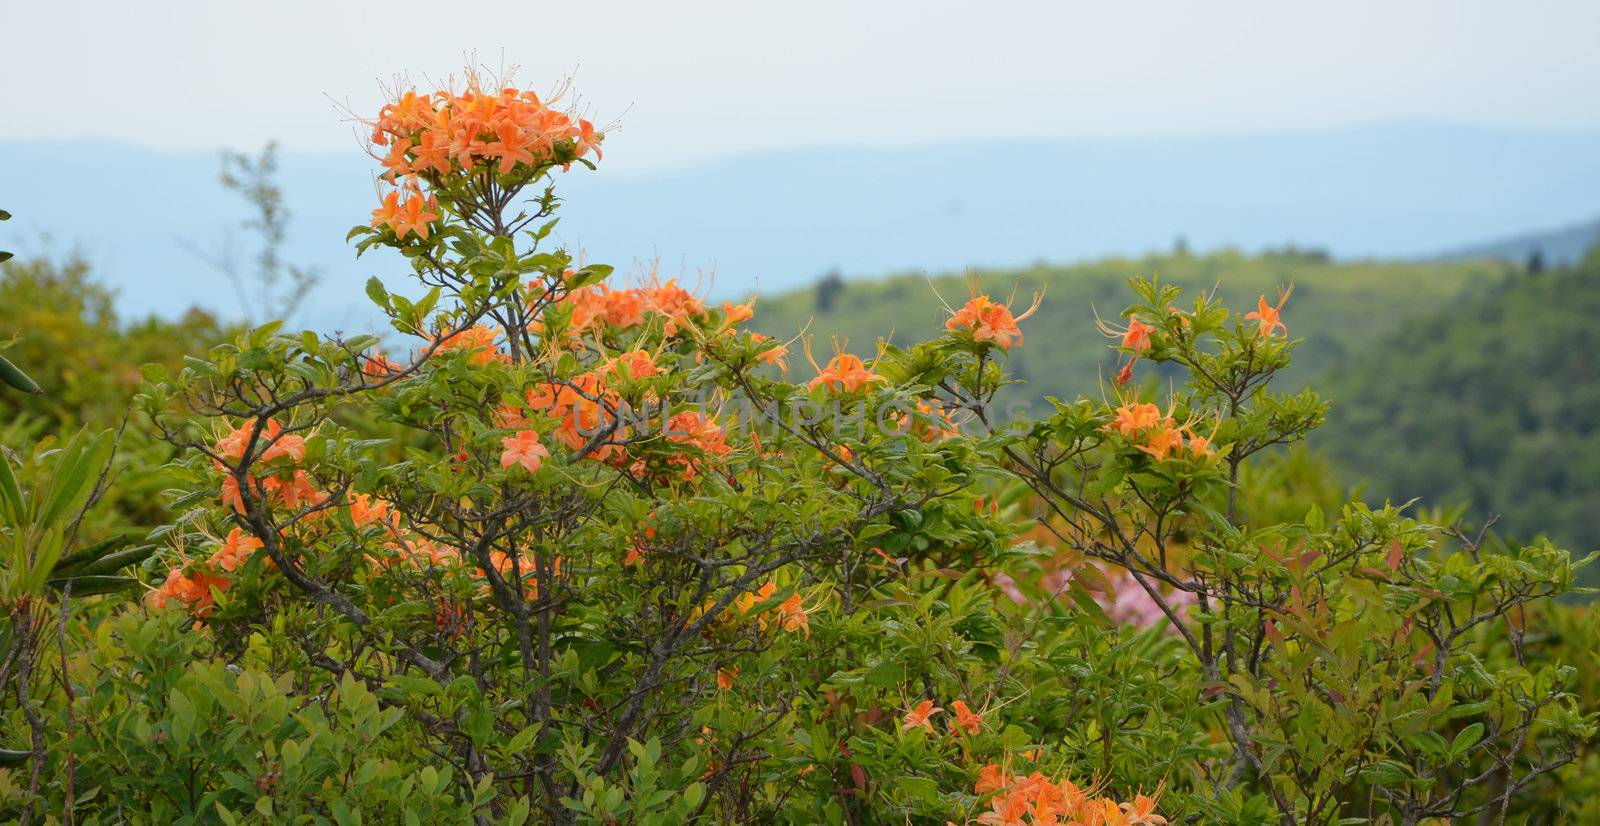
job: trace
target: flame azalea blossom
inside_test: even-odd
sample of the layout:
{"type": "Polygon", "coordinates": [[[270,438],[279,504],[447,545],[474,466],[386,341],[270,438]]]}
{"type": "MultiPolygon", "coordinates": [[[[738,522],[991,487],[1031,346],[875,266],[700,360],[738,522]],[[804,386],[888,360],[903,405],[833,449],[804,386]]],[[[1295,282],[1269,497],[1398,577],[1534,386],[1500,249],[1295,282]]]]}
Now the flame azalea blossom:
{"type": "Polygon", "coordinates": [[[1146,443],[1137,445],[1137,449],[1150,455],[1158,461],[1165,460],[1170,454],[1183,450],[1183,437],[1180,430],[1168,424],[1153,430],[1146,436],[1146,443]]]}
{"type": "Polygon", "coordinates": [[[538,471],[544,459],[549,456],[548,450],[541,442],[537,433],[531,430],[523,430],[513,436],[502,438],[501,442],[504,448],[500,461],[502,467],[508,468],[519,464],[531,473],[538,471]]]}
{"type": "Polygon", "coordinates": [[[977,735],[981,730],[983,719],[981,715],[972,711],[964,701],[958,700],[952,703],[952,711],[955,716],[949,723],[951,734],[965,733],[969,735],[977,735]]]}
{"type": "Polygon", "coordinates": [[[1126,329],[1121,329],[1104,322],[1096,321],[1097,326],[1104,335],[1121,340],[1117,346],[1136,354],[1144,353],[1152,347],[1151,336],[1157,329],[1153,326],[1145,323],[1136,317],[1130,318],[1126,329]]]}
{"type": "Polygon", "coordinates": [[[1273,335],[1275,330],[1280,331],[1287,337],[1287,329],[1280,316],[1283,307],[1293,290],[1292,288],[1280,291],[1277,306],[1269,306],[1264,295],[1259,297],[1257,310],[1249,313],[1244,317],[1248,320],[1255,320],[1259,321],[1258,335],[1265,337],[1273,335]]]}
{"type": "Polygon", "coordinates": [[[978,817],[975,822],[989,826],[1090,826],[1128,826],[1135,823],[1159,826],[1167,822],[1154,812],[1155,800],[1141,795],[1134,802],[1123,804],[1106,797],[1091,797],[1069,779],[1053,780],[1036,771],[1025,777],[1010,775],[998,765],[991,763],[982,769],[975,787],[976,794],[995,794],[989,801],[989,810],[978,817]]]}
{"type": "Polygon", "coordinates": [[[902,719],[901,726],[901,732],[909,731],[916,728],[921,727],[930,732],[934,731],[930,718],[944,710],[935,706],[931,699],[924,700],[914,707],[908,710],[902,719]]]}
{"type": "Polygon", "coordinates": [[[1133,437],[1141,431],[1156,426],[1161,420],[1159,408],[1153,403],[1131,403],[1115,408],[1115,421],[1105,426],[1106,430],[1118,432],[1125,437],[1133,437]]]}
{"type": "Polygon", "coordinates": [[[748,615],[756,606],[769,599],[776,593],[777,585],[773,582],[769,581],[755,592],[748,592],[740,595],[735,601],[735,607],[741,616],[748,615]]]}
{"type": "Polygon", "coordinates": [[[372,228],[387,226],[393,230],[397,238],[403,239],[409,234],[416,234],[419,239],[426,240],[430,233],[429,224],[439,218],[437,202],[432,194],[425,199],[420,192],[413,190],[404,202],[400,201],[400,191],[391,191],[385,196],[381,206],[372,212],[372,228]]]}
{"type": "Polygon", "coordinates": [[[1162,826],[1167,823],[1167,819],[1155,813],[1156,801],[1150,797],[1140,794],[1131,802],[1124,804],[1124,810],[1129,824],[1148,824],[1152,826],[1162,826]]]}
{"type": "Polygon", "coordinates": [[[1017,323],[1031,316],[1037,307],[1037,303],[1021,316],[1014,316],[1008,307],[994,302],[986,295],[976,295],[946,321],[946,330],[962,330],[971,334],[974,340],[991,342],[1003,349],[1008,349],[1015,344],[1023,344],[1023,336],[1017,323]]]}
{"type": "Polygon", "coordinates": [[[379,352],[368,357],[362,364],[362,371],[367,377],[380,380],[388,378],[392,375],[402,371],[404,367],[392,361],[379,352]]]}
{"type": "MultiPolygon", "coordinates": [[[[788,364],[785,358],[789,351],[788,347],[781,345],[774,345],[761,351],[757,358],[764,364],[777,366],[781,373],[787,374],[788,370],[788,364]]],[[[751,333],[752,340],[758,344],[763,344],[772,338],[758,333],[751,333]]]]}
{"type": "MultiPolygon", "coordinates": [[[[305,442],[302,436],[283,434],[283,427],[275,420],[270,419],[262,426],[260,434],[255,438],[260,461],[271,461],[286,456],[296,462],[303,461],[305,456],[305,442]]],[[[215,448],[218,455],[236,462],[242,460],[256,426],[256,420],[252,419],[245,422],[217,442],[215,448]]]]}
{"type": "Polygon", "coordinates": [[[380,522],[388,521],[390,512],[390,504],[383,500],[374,498],[366,494],[356,493],[348,497],[348,509],[355,526],[362,527],[380,522]]]}
{"type": "Polygon", "coordinates": [[[198,571],[186,574],[180,569],[173,569],[160,587],[148,593],[145,598],[147,606],[156,610],[179,606],[198,619],[208,616],[215,606],[215,595],[228,589],[232,584],[231,580],[214,576],[198,571]]]}
{"type": "Polygon", "coordinates": [[[777,607],[778,621],[781,627],[787,631],[800,631],[809,639],[809,617],[804,607],[799,594],[793,594],[777,607]]]}
{"type": "Polygon", "coordinates": [[[468,359],[470,363],[480,365],[495,362],[507,362],[510,356],[498,350],[497,341],[501,334],[498,330],[482,325],[477,325],[445,337],[434,336],[438,352],[462,351],[470,354],[468,359]]]}
{"type": "Polygon", "coordinates": [[[808,384],[808,389],[814,389],[820,386],[835,392],[852,394],[877,383],[885,381],[883,377],[877,375],[866,368],[863,361],[853,354],[842,353],[835,356],[823,370],[808,384]]]}
{"type": "Polygon", "coordinates": [[[260,540],[238,528],[233,528],[223,544],[211,557],[210,562],[224,571],[232,572],[238,569],[254,552],[263,546],[260,540]]]}
{"type": "Polygon", "coordinates": [[[974,788],[975,793],[980,795],[985,794],[1005,788],[1010,783],[1000,765],[991,763],[980,769],[979,778],[976,782],[974,788]]]}
{"type": "Polygon", "coordinates": [[[614,357],[607,365],[607,371],[636,380],[650,378],[659,375],[660,371],[653,358],[650,354],[642,350],[636,350],[614,357]]]}

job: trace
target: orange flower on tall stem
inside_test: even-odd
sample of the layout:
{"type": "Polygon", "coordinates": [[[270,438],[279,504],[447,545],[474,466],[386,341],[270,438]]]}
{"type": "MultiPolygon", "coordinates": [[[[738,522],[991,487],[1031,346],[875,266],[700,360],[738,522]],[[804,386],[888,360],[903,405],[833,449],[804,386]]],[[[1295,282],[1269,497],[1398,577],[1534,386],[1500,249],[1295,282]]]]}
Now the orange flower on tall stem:
{"type": "Polygon", "coordinates": [[[1292,286],[1287,289],[1280,289],[1278,303],[1274,306],[1269,305],[1264,295],[1260,296],[1257,310],[1245,315],[1245,320],[1255,320],[1259,321],[1258,335],[1265,337],[1273,335],[1275,330],[1280,331],[1287,337],[1287,329],[1280,316],[1283,306],[1294,290],[1292,286]]]}

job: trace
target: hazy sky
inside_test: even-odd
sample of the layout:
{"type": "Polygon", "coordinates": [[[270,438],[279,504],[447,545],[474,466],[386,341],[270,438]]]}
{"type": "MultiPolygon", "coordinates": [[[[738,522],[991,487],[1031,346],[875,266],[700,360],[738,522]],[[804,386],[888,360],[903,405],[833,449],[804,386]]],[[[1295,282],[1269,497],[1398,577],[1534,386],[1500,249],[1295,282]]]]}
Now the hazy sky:
{"type": "Polygon", "coordinates": [[[251,147],[273,137],[298,150],[355,146],[333,100],[375,109],[378,81],[404,71],[417,79],[449,73],[473,49],[484,64],[517,63],[524,84],[541,89],[571,71],[595,121],[624,120],[609,146],[613,170],[647,171],[720,155],[816,144],[897,144],[980,137],[1241,132],[1394,120],[1441,120],[1547,128],[1600,126],[1594,91],[1600,87],[1600,2],[1557,2],[1104,2],[727,2],[594,3],[286,0],[267,2],[99,2],[0,0],[0,88],[6,92],[0,137],[105,136],[167,148],[251,147]]]}

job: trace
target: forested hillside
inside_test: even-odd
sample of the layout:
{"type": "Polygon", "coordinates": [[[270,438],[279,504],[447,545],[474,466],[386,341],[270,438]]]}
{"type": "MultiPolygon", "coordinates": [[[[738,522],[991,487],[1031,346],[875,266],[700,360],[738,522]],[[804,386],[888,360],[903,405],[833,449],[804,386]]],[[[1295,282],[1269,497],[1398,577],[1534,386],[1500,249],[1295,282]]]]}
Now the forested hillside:
{"type": "Polygon", "coordinates": [[[1600,546],[1600,306],[1600,253],[1591,252],[1582,266],[1515,275],[1499,285],[1411,319],[1338,368],[1322,384],[1335,405],[1318,440],[1347,476],[1368,478],[1387,495],[1468,504],[1477,512],[1502,514],[1504,531],[1521,537],[1543,529],[1579,549],[1600,546]]]}

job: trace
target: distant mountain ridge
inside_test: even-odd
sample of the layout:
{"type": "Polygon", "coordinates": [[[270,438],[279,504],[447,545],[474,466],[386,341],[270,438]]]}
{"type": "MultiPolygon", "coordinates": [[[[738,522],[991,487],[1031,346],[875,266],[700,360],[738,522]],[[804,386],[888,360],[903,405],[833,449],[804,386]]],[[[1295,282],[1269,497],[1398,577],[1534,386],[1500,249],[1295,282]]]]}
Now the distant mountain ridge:
{"type": "Polygon", "coordinates": [[[1463,260],[1477,258],[1497,258],[1520,264],[1528,262],[1536,252],[1548,266],[1570,266],[1579,263],[1590,249],[1600,243],[1600,217],[1590,221],[1549,231],[1518,235],[1448,251],[1436,257],[1445,260],[1463,260]]]}
{"type": "MultiPolygon", "coordinates": [[[[558,239],[592,260],[619,265],[660,257],[665,275],[714,276],[715,297],[792,289],[836,268],[850,275],[959,271],[969,266],[1014,267],[1041,261],[1069,262],[1169,249],[1180,236],[1195,251],[1233,246],[1248,251],[1292,245],[1328,249],[1337,259],[1417,257],[1520,231],[1563,225],[1600,210],[1600,133],[1523,131],[1434,124],[1390,124],[1302,132],[1178,138],[1024,140],[878,148],[827,147],[743,156],[645,177],[577,171],[562,177],[558,190],[567,199],[558,239]]],[[[100,278],[119,289],[123,312],[175,314],[194,302],[238,316],[240,304],[224,281],[185,250],[182,242],[214,246],[222,231],[245,216],[241,205],[217,184],[218,158],[209,152],[165,152],[101,141],[0,142],[0,203],[17,216],[0,229],[0,246],[25,255],[45,251],[38,234],[51,233],[56,251],[79,244],[100,278]]],[[[328,278],[296,324],[351,329],[372,323],[360,287],[371,274],[408,272],[398,256],[369,255],[357,262],[343,238],[347,227],[365,222],[374,203],[373,162],[354,147],[344,153],[284,153],[281,180],[294,216],[285,258],[322,267],[328,278]]],[[[607,144],[608,153],[627,153],[627,132],[607,144]]]]}

